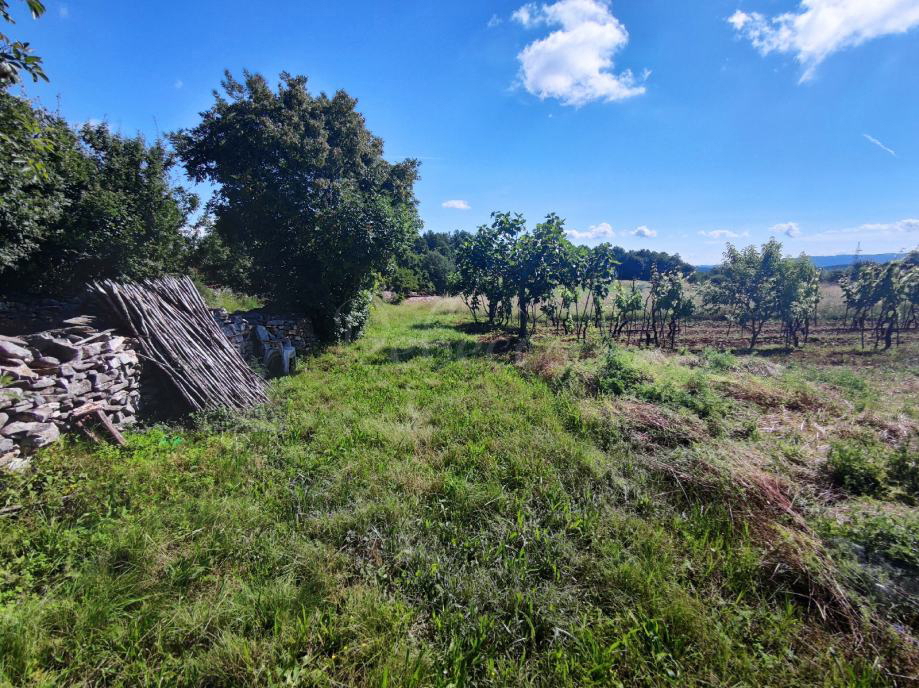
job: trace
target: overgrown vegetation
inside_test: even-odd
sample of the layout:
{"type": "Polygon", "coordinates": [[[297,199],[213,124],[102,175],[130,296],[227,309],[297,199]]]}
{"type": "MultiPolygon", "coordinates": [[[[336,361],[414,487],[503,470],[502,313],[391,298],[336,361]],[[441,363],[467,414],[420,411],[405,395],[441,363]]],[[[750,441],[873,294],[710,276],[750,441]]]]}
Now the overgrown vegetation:
{"type": "Polygon", "coordinates": [[[886,462],[889,501],[906,496],[893,478],[899,449],[917,430],[898,415],[907,398],[889,391],[882,406],[858,416],[833,400],[833,388],[805,370],[775,368],[766,373],[747,371],[748,358],[710,351],[699,356],[623,347],[610,349],[551,334],[536,335],[528,354],[500,354],[492,339],[477,340],[449,300],[428,304],[376,306],[366,339],[321,353],[300,375],[277,381],[272,405],[245,417],[203,416],[194,429],[161,427],[130,435],[126,449],[69,443],[42,452],[31,472],[1,477],[0,675],[11,685],[498,685],[907,685],[919,666],[913,639],[918,621],[902,591],[915,564],[916,533],[907,502],[865,500],[833,484],[815,433],[835,444],[862,442],[886,462]],[[860,441],[844,434],[853,424],[864,428],[860,441]]]}
{"type": "Polygon", "coordinates": [[[860,332],[863,347],[867,332],[874,338],[873,347],[878,348],[883,342],[883,349],[889,349],[895,342],[899,343],[901,331],[919,326],[919,251],[913,251],[904,258],[881,265],[870,263],[859,266],[859,270],[841,281],[846,307],[845,319],[849,321],[852,328],[860,332]]]}

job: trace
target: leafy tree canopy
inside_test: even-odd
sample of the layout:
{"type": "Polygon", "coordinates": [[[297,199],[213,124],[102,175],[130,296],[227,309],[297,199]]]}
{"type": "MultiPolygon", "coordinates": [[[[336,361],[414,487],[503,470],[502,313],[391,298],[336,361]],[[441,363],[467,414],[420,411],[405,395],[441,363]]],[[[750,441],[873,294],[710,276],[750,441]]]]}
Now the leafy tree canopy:
{"type": "Polygon", "coordinates": [[[352,336],[364,321],[367,293],[398,252],[416,236],[420,226],[413,186],[418,177],[418,161],[409,159],[393,164],[383,158],[383,142],[367,129],[363,116],[355,110],[357,101],[343,91],[315,96],[308,91],[306,77],[282,73],[276,90],[260,75],[246,72],[240,82],[228,72],[222,84],[223,94],[215,93],[215,102],[196,128],[177,132],[172,138],[190,176],[197,181],[211,181],[219,186],[209,208],[214,216],[214,230],[229,249],[246,255],[251,260],[253,285],[274,302],[310,315],[321,335],[328,339],[352,336]]]}
{"type": "MultiPolygon", "coordinates": [[[[47,81],[48,79],[42,68],[42,62],[41,58],[31,53],[29,43],[14,40],[0,31],[0,88],[5,88],[19,81],[22,72],[29,74],[34,81],[42,80],[47,81]]],[[[39,18],[45,11],[45,5],[39,0],[26,0],[26,4],[33,18],[39,18]]],[[[11,15],[9,4],[9,0],[0,0],[0,18],[9,23],[15,23],[11,15]]]]}
{"type": "Polygon", "coordinates": [[[0,271],[5,291],[59,293],[99,277],[138,279],[183,270],[189,241],[182,231],[198,199],[171,181],[170,175],[176,161],[160,141],[149,146],[141,136],[127,138],[111,132],[106,125],[86,126],[76,133],[65,121],[10,95],[0,93],[0,132],[18,145],[0,149],[0,271]]]}

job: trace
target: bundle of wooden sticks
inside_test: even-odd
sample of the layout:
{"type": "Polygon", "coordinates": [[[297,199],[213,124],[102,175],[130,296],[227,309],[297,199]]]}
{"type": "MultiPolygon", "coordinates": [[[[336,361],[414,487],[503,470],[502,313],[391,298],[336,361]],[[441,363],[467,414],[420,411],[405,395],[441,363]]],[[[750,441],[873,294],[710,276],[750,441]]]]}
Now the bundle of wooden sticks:
{"type": "Polygon", "coordinates": [[[164,277],[135,283],[121,283],[108,280],[94,282],[89,288],[103,299],[122,322],[128,333],[138,340],[142,357],[156,365],[174,385],[193,411],[217,408],[244,409],[267,401],[265,382],[247,364],[218,327],[191,278],[164,277]]]}

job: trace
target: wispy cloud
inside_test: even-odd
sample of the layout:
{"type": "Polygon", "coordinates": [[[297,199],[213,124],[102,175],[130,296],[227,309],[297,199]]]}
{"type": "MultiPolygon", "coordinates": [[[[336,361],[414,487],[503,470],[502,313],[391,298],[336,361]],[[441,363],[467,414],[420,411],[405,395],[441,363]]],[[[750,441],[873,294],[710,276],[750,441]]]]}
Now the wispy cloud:
{"type": "Polygon", "coordinates": [[[886,223],[869,223],[847,228],[826,230],[803,238],[814,241],[824,241],[845,240],[850,241],[863,240],[881,240],[886,239],[899,242],[904,242],[908,245],[914,245],[919,239],[919,219],[908,218],[897,221],[886,223]]]}
{"type": "Polygon", "coordinates": [[[70,15],[69,6],[65,4],[58,5],[58,16],[62,19],[67,19],[70,15]]]}
{"type": "Polygon", "coordinates": [[[177,89],[182,89],[184,86],[184,82],[180,79],[179,79],[174,82],[174,88],[177,89]]]}
{"type": "Polygon", "coordinates": [[[486,24],[487,28],[491,29],[498,26],[502,23],[502,19],[497,14],[493,14],[490,18],[486,24]]]}
{"type": "Polygon", "coordinates": [[[596,225],[592,225],[586,230],[582,230],[570,229],[565,231],[571,239],[579,241],[595,241],[605,239],[613,238],[615,233],[612,227],[609,223],[604,222],[596,225]]]}
{"type": "Polygon", "coordinates": [[[646,226],[640,226],[628,233],[633,236],[645,238],[652,238],[657,236],[657,231],[649,228],[646,226]]]}
{"type": "Polygon", "coordinates": [[[773,234],[783,234],[792,238],[799,236],[801,232],[798,224],[794,222],[787,222],[773,225],[769,231],[773,234]]]}
{"type": "Polygon", "coordinates": [[[812,78],[817,68],[830,54],[846,48],[854,47],[881,36],[906,32],[919,24],[919,0],[801,0],[797,11],[784,13],[771,17],[755,12],[737,11],[726,20],[737,33],[747,39],[764,56],[774,52],[792,54],[804,69],[800,81],[806,81],[812,78]]]}
{"type": "Polygon", "coordinates": [[[733,239],[748,236],[748,232],[739,233],[729,230],[712,230],[710,231],[699,231],[698,234],[704,237],[715,240],[722,240],[733,239]]]}
{"type": "Polygon", "coordinates": [[[457,209],[462,210],[470,210],[470,205],[467,200],[458,199],[454,199],[445,201],[441,204],[443,208],[457,209]]]}
{"type": "Polygon", "coordinates": [[[512,19],[527,29],[542,25],[560,27],[544,37],[528,44],[518,55],[521,82],[526,90],[541,99],[556,98],[566,105],[579,106],[595,101],[618,101],[644,94],[646,89],[642,82],[650,72],[637,79],[629,69],[617,73],[613,71],[613,55],[627,45],[629,38],[626,28],[611,12],[607,0],[559,0],[552,4],[527,3],[512,14],[512,19]]]}
{"type": "Polygon", "coordinates": [[[876,138],[866,133],[862,135],[866,140],[873,144],[882,150],[888,153],[894,157],[898,157],[895,151],[884,144],[876,138]]]}

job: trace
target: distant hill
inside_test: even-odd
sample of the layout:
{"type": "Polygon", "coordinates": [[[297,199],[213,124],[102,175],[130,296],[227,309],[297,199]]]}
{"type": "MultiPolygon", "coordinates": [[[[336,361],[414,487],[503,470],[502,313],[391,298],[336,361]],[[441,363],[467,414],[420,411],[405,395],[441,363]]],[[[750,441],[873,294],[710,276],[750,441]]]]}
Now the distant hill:
{"type": "MultiPolygon", "coordinates": [[[[850,266],[856,262],[863,262],[886,263],[903,257],[906,254],[900,253],[883,253],[879,254],[864,254],[860,255],[852,254],[843,254],[828,256],[810,256],[811,261],[819,268],[831,268],[846,267],[850,266]]],[[[698,265],[694,267],[701,272],[707,272],[717,266],[713,265],[698,265]]]]}

